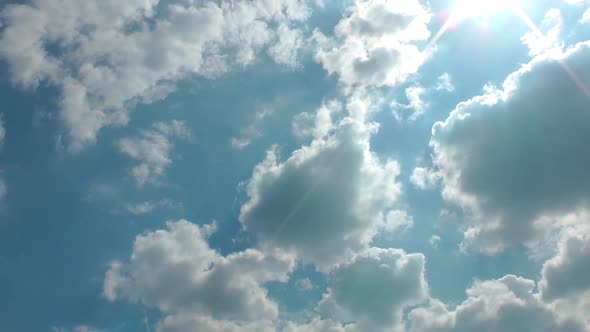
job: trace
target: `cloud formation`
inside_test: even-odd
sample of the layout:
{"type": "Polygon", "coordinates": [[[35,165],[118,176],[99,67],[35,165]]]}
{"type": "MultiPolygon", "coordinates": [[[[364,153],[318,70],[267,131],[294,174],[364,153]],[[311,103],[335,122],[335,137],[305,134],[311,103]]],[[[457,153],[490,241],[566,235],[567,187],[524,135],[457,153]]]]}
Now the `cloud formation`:
{"type": "Polygon", "coordinates": [[[535,285],[534,281],[509,275],[497,280],[477,281],[467,290],[468,298],[462,303],[452,310],[438,300],[431,300],[431,306],[415,309],[409,314],[410,332],[464,332],[479,331],[486,332],[509,331],[570,332],[582,332],[587,331],[580,322],[569,320],[562,320],[547,306],[538,299],[533,292],[535,285]]]}
{"type": "Polygon", "coordinates": [[[128,120],[128,112],[138,103],[149,103],[164,98],[175,89],[175,82],[193,76],[214,78],[235,68],[242,68],[255,62],[257,54],[270,47],[271,58],[294,67],[300,33],[295,26],[308,18],[309,10],[305,3],[299,0],[263,1],[177,1],[161,4],[159,0],[131,0],[124,3],[112,0],[92,0],[81,2],[66,2],[58,0],[35,0],[27,4],[7,4],[0,14],[3,29],[0,36],[0,56],[9,66],[11,80],[24,89],[36,89],[42,82],[61,89],[61,96],[59,100],[60,118],[66,129],[64,139],[70,151],[74,152],[94,143],[101,128],[113,125],[125,125],[128,120]],[[277,35],[274,26],[280,26],[277,35]]]}
{"type": "Polygon", "coordinates": [[[401,2],[390,0],[359,0],[347,8],[345,17],[335,26],[334,37],[326,37],[320,31],[315,31],[315,37],[318,42],[318,49],[315,56],[317,60],[330,75],[337,74],[340,82],[348,86],[394,86],[408,79],[408,77],[416,73],[428,55],[420,49],[416,42],[426,41],[431,36],[428,27],[432,14],[417,0],[410,0],[401,2]]]}
{"type": "Polygon", "coordinates": [[[339,322],[354,322],[355,328],[361,331],[394,331],[402,329],[402,318],[403,310],[411,306],[419,304],[428,297],[428,287],[424,277],[425,259],[422,254],[406,254],[403,250],[371,248],[357,255],[350,261],[340,265],[330,272],[328,280],[328,291],[319,304],[318,310],[323,316],[339,322]]]}
{"type": "Polygon", "coordinates": [[[541,218],[570,212],[587,203],[590,196],[590,179],[587,175],[590,163],[584,142],[590,141],[588,102],[590,94],[586,89],[590,84],[590,42],[578,44],[564,52],[550,52],[537,57],[507,78],[502,89],[488,87],[485,94],[459,104],[446,120],[435,124],[431,141],[433,152],[433,167],[429,170],[416,169],[412,178],[419,187],[425,187],[434,180],[441,179],[443,196],[446,200],[462,207],[468,212],[465,224],[465,247],[492,254],[512,245],[539,241],[548,225],[540,223],[541,218]]]}
{"type": "Polygon", "coordinates": [[[198,226],[184,220],[176,222],[167,222],[167,230],[160,230],[138,236],[135,241],[129,263],[114,262],[107,272],[104,281],[104,296],[111,301],[122,299],[160,310],[166,317],[160,324],[161,331],[181,331],[183,327],[197,322],[214,326],[221,326],[219,330],[224,330],[224,326],[239,326],[256,322],[254,326],[260,326],[260,322],[271,322],[278,317],[278,305],[267,297],[267,292],[263,285],[270,281],[284,282],[288,280],[288,274],[294,269],[294,261],[289,256],[267,253],[249,249],[245,251],[223,256],[209,246],[207,239],[215,230],[215,225],[198,226]]]}
{"type": "MultiPolygon", "coordinates": [[[[286,161],[280,162],[277,147],[268,151],[266,159],[256,166],[246,188],[248,199],[241,208],[240,220],[244,228],[256,236],[263,247],[275,247],[294,252],[303,261],[324,268],[348,258],[355,252],[367,247],[378,229],[386,225],[386,214],[393,209],[402,187],[396,180],[400,171],[399,164],[393,160],[382,163],[370,149],[370,138],[377,128],[375,124],[367,123],[365,118],[371,103],[354,97],[347,105],[348,115],[334,125],[333,130],[314,129],[309,132],[318,135],[311,143],[293,152],[286,161]]],[[[314,121],[321,124],[324,128],[324,121],[314,121]]],[[[321,108],[317,116],[323,116],[321,108]]]]}
{"type": "Polygon", "coordinates": [[[181,121],[173,120],[169,122],[160,122],[153,125],[152,129],[142,131],[140,136],[131,138],[126,138],[120,139],[117,143],[120,152],[137,161],[138,165],[134,166],[130,171],[138,186],[142,186],[147,183],[157,183],[160,176],[162,176],[167,166],[173,162],[170,158],[170,153],[174,146],[171,140],[173,138],[190,139],[192,134],[189,128],[181,121]]]}

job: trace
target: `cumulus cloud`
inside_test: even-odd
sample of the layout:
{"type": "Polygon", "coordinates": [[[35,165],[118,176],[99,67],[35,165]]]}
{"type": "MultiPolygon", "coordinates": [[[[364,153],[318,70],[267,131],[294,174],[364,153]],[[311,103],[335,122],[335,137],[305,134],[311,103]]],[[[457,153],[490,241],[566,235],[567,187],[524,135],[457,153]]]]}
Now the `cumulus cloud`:
{"type": "MultiPolygon", "coordinates": [[[[386,213],[392,210],[401,191],[401,185],[395,181],[400,171],[399,163],[392,160],[382,163],[370,149],[370,138],[377,128],[375,124],[367,123],[364,115],[371,104],[359,98],[353,98],[347,105],[349,116],[344,117],[330,132],[293,152],[286,161],[280,162],[277,147],[268,151],[266,159],[255,167],[251,178],[246,185],[247,200],[241,208],[240,220],[244,228],[259,239],[261,246],[277,247],[296,253],[299,258],[308,263],[314,263],[319,267],[325,267],[347,258],[354,252],[367,247],[378,229],[384,225],[386,213]]],[[[323,132],[317,129],[311,132],[323,132]]]]}
{"type": "Polygon", "coordinates": [[[157,0],[133,0],[122,3],[112,0],[95,0],[80,2],[65,2],[57,0],[35,0],[25,4],[10,4],[5,6],[0,14],[2,29],[0,37],[0,55],[8,64],[12,81],[23,88],[34,89],[44,82],[61,89],[60,117],[66,128],[65,140],[70,151],[77,151],[94,142],[102,127],[114,125],[124,125],[128,120],[128,112],[138,103],[149,103],[164,98],[175,89],[175,82],[194,75],[211,78],[216,77],[235,68],[242,68],[255,62],[257,54],[270,46],[272,57],[282,64],[294,65],[299,33],[295,26],[306,20],[310,12],[305,3],[299,0],[263,1],[176,1],[164,4],[157,0]],[[278,25],[292,28],[279,28],[279,36],[273,27],[278,25]],[[277,37],[290,36],[289,43],[277,37]]]}
{"type": "Polygon", "coordinates": [[[557,252],[554,257],[544,263],[542,271],[542,278],[539,284],[541,298],[550,304],[558,314],[565,318],[585,320],[586,325],[590,326],[590,230],[588,224],[590,213],[586,210],[563,217],[568,219],[569,227],[561,233],[557,252]]]}
{"type": "Polygon", "coordinates": [[[413,0],[400,2],[391,0],[358,0],[347,8],[345,17],[340,20],[335,29],[334,37],[326,37],[317,30],[315,38],[319,45],[315,57],[330,75],[337,74],[341,83],[348,86],[394,86],[416,73],[427,57],[427,53],[421,51],[415,43],[428,39],[430,35],[428,27],[432,14],[417,0],[413,0]]]}
{"type": "Polygon", "coordinates": [[[582,16],[581,20],[580,18],[580,23],[586,23],[590,22],[590,9],[587,9],[582,16]]]}
{"type": "MultiPolygon", "coordinates": [[[[579,44],[564,52],[545,54],[537,57],[507,78],[502,89],[488,88],[485,94],[459,104],[446,120],[435,124],[431,141],[433,152],[433,166],[431,170],[442,182],[442,192],[445,199],[462,207],[468,212],[465,225],[465,248],[475,248],[487,253],[502,251],[507,246],[538,241],[546,226],[539,223],[540,218],[569,212],[588,202],[590,195],[590,179],[587,175],[590,163],[584,142],[590,141],[590,114],[587,107],[590,97],[586,89],[590,82],[590,42],[579,44]]],[[[426,172],[416,170],[412,181],[420,186],[430,182],[426,172]]]]}
{"type": "Polygon", "coordinates": [[[166,317],[159,325],[160,331],[190,331],[196,328],[184,328],[198,324],[211,327],[211,331],[227,331],[240,330],[242,326],[252,326],[252,330],[256,330],[264,322],[276,320],[278,313],[278,305],[267,297],[267,292],[263,285],[270,281],[285,282],[294,267],[294,261],[288,256],[248,250],[223,256],[209,246],[207,239],[215,230],[215,225],[198,226],[183,220],[176,222],[168,222],[166,230],[160,230],[138,236],[135,241],[129,263],[114,262],[107,272],[104,281],[104,296],[111,301],[122,299],[160,310],[166,317]]]}
{"type": "Polygon", "coordinates": [[[170,153],[174,146],[171,140],[172,138],[191,139],[191,134],[190,129],[181,121],[173,120],[169,122],[160,122],[153,125],[152,129],[142,131],[140,136],[131,138],[124,138],[119,140],[117,144],[120,152],[137,161],[138,165],[134,166],[130,172],[139,186],[142,186],[148,182],[157,183],[158,179],[164,172],[166,167],[171,164],[170,153]]]}
{"type": "Polygon", "coordinates": [[[417,304],[425,300],[428,294],[428,287],[424,277],[425,257],[421,254],[407,254],[401,250],[372,248],[357,255],[350,261],[340,265],[329,273],[328,291],[324,296],[318,307],[318,311],[324,316],[336,321],[354,323],[357,330],[361,331],[389,331],[401,329],[402,314],[404,309],[417,304]]]}
{"type": "Polygon", "coordinates": [[[535,285],[534,281],[509,275],[497,280],[477,281],[467,290],[468,299],[451,310],[438,300],[431,300],[430,306],[414,309],[409,315],[410,332],[464,332],[479,331],[486,332],[509,331],[569,332],[582,332],[587,331],[580,322],[569,320],[560,320],[552,310],[537,298],[533,292],[535,285]]]}

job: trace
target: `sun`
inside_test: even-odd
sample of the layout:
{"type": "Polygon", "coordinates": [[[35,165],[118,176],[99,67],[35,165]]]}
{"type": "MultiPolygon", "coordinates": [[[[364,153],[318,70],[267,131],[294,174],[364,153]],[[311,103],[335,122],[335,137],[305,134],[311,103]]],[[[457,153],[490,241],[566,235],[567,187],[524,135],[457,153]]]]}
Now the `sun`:
{"type": "Polygon", "coordinates": [[[504,11],[509,8],[514,4],[514,0],[457,0],[452,9],[452,15],[455,21],[461,21],[470,18],[481,19],[486,20],[504,11]]]}

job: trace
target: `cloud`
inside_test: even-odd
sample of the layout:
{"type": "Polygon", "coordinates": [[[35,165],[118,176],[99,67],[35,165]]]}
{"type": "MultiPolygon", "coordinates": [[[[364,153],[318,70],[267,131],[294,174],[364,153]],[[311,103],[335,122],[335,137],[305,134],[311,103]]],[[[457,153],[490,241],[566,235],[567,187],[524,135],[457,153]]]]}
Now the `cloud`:
{"type": "Polygon", "coordinates": [[[417,0],[413,0],[401,2],[389,0],[358,0],[347,8],[345,17],[340,20],[335,29],[335,36],[331,38],[325,36],[316,30],[315,39],[318,43],[318,49],[315,55],[316,61],[320,63],[330,75],[337,74],[340,82],[347,86],[394,86],[404,81],[410,76],[416,73],[427,57],[427,53],[421,51],[415,42],[424,41],[429,38],[430,34],[428,27],[432,14],[417,0]]]}
{"type": "Polygon", "coordinates": [[[467,290],[468,298],[452,310],[438,300],[432,300],[429,306],[415,309],[410,312],[408,319],[411,332],[464,332],[479,331],[486,332],[509,331],[569,332],[584,332],[586,328],[579,322],[568,320],[562,320],[532,293],[535,286],[534,281],[509,275],[497,280],[477,281],[467,290]]]}
{"type": "Polygon", "coordinates": [[[428,287],[424,277],[424,269],[425,259],[422,254],[406,254],[403,250],[371,248],[357,255],[350,261],[340,265],[330,272],[328,280],[328,291],[324,296],[318,307],[318,311],[325,317],[341,322],[353,322],[359,331],[389,331],[401,329],[403,309],[419,304],[428,297],[428,287]]]}
{"type": "Polygon", "coordinates": [[[268,53],[275,63],[284,65],[293,70],[294,70],[300,67],[299,52],[304,47],[304,40],[302,32],[297,29],[291,29],[288,25],[282,24],[277,28],[277,42],[268,49],[268,53]]]}
{"type": "Polygon", "coordinates": [[[253,140],[262,136],[261,132],[260,127],[265,120],[271,116],[274,112],[274,108],[268,106],[264,106],[260,111],[256,112],[254,118],[250,124],[240,130],[242,135],[241,137],[232,137],[230,140],[231,147],[235,150],[241,150],[245,148],[251,144],[253,140]]]}
{"type": "MultiPolygon", "coordinates": [[[[246,185],[247,200],[241,208],[240,220],[244,228],[258,238],[261,246],[275,247],[294,252],[303,261],[324,268],[347,258],[354,252],[366,248],[378,229],[384,225],[386,213],[392,210],[401,191],[401,186],[396,180],[400,172],[399,164],[392,160],[382,163],[370,149],[369,139],[377,129],[376,125],[365,121],[365,115],[371,103],[354,97],[347,105],[349,115],[340,121],[326,136],[317,138],[293,152],[284,163],[279,160],[278,147],[268,151],[266,159],[255,167],[251,178],[246,185]]],[[[316,129],[311,132],[323,132],[316,129]]]]}
{"type": "Polygon", "coordinates": [[[27,4],[10,4],[3,7],[0,17],[3,28],[0,37],[0,56],[8,65],[11,81],[25,89],[35,89],[43,82],[60,89],[61,93],[59,101],[60,118],[65,127],[64,141],[70,151],[75,152],[94,143],[100,130],[106,126],[123,125],[128,122],[128,113],[138,103],[150,103],[162,99],[175,90],[175,82],[193,76],[215,78],[236,68],[242,68],[255,63],[257,54],[270,47],[277,62],[293,65],[299,32],[295,26],[306,20],[310,13],[305,3],[299,0],[263,1],[178,1],[164,4],[157,0],[130,0],[122,4],[114,0],[92,0],[81,2],[65,2],[57,0],[34,0],[27,4]],[[280,28],[278,36],[274,29],[276,25],[291,28],[280,28]],[[290,44],[280,38],[290,35],[290,44]]]}
{"type": "Polygon", "coordinates": [[[581,319],[590,327],[590,228],[588,224],[590,214],[587,210],[565,216],[570,226],[561,234],[557,252],[554,257],[544,263],[542,271],[542,278],[539,284],[541,298],[551,304],[552,308],[563,318],[581,319]]]}
{"type": "Polygon", "coordinates": [[[278,317],[278,305],[267,297],[267,292],[263,285],[271,281],[286,282],[295,265],[291,257],[279,254],[263,253],[252,249],[223,256],[209,246],[206,239],[216,230],[214,225],[198,226],[184,220],[176,222],[167,222],[167,230],[160,230],[137,236],[129,263],[114,262],[107,272],[104,281],[104,296],[111,301],[122,299],[160,310],[166,317],[159,326],[162,331],[183,331],[182,326],[190,326],[196,322],[212,326],[220,326],[220,330],[232,330],[234,326],[251,326],[258,326],[256,322],[272,321],[278,317]]]}
{"type": "Polygon", "coordinates": [[[582,16],[581,20],[580,18],[580,23],[586,23],[590,22],[590,9],[587,9],[582,16]]]}
{"type": "Polygon", "coordinates": [[[142,186],[147,183],[157,183],[160,176],[162,176],[167,166],[172,163],[169,155],[174,146],[170,138],[191,139],[190,129],[181,121],[173,120],[169,122],[162,122],[154,124],[151,130],[146,130],[142,131],[140,136],[131,138],[126,138],[120,139],[117,143],[120,152],[140,163],[133,167],[130,172],[139,186],[142,186]]]}
{"type": "Polygon", "coordinates": [[[293,134],[298,138],[303,140],[309,138],[321,139],[330,133],[334,128],[335,116],[343,111],[343,106],[338,100],[331,100],[324,103],[313,115],[307,112],[303,112],[297,115],[293,118],[292,127],[293,134]]]}
{"type": "Polygon", "coordinates": [[[53,327],[51,328],[52,332],[101,332],[102,330],[92,327],[85,325],[80,325],[70,329],[69,329],[62,327],[53,327]]]}
{"type": "MultiPolygon", "coordinates": [[[[442,181],[442,194],[445,199],[464,208],[466,214],[464,246],[488,253],[501,251],[508,246],[540,240],[547,225],[540,225],[539,219],[545,216],[558,215],[571,211],[588,202],[590,195],[590,179],[587,175],[590,163],[584,142],[590,141],[590,113],[587,106],[590,98],[584,91],[590,82],[590,43],[581,43],[562,53],[543,54],[506,78],[503,89],[488,88],[485,94],[459,104],[446,120],[435,124],[431,141],[433,152],[433,171],[442,181]],[[577,76],[575,80],[567,71],[577,76]]],[[[418,181],[422,172],[417,170],[413,177],[414,183],[430,183],[427,176],[424,181],[418,181]]]]}
{"type": "Polygon", "coordinates": [[[169,199],[164,198],[158,201],[147,201],[133,205],[134,204],[125,204],[124,209],[128,212],[134,215],[143,215],[148,214],[159,208],[176,209],[183,207],[181,203],[176,203],[169,199]]]}
{"type": "Polygon", "coordinates": [[[423,190],[432,188],[436,185],[439,180],[439,175],[431,170],[427,168],[423,167],[416,167],[413,172],[410,179],[412,184],[417,188],[423,190]]]}
{"type": "Polygon", "coordinates": [[[310,291],[316,288],[312,282],[309,278],[305,278],[301,279],[298,279],[295,283],[296,287],[300,290],[305,291],[310,291]]]}
{"type": "Polygon", "coordinates": [[[404,120],[405,115],[403,111],[409,111],[411,112],[408,117],[409,120],[414,121],[424,113],[426,108],[428,105],[423,99],[424,95],[427,91],[421,85],[416,84],[406,88],[405,93],[408,103],[404,104],[394,101],[390,104],[393,109],[394,115],[398,121],[404,120]]]}
{"type": "Polygon", "coordinates": [[[215,320],[209,317],[197,315],[176,315],[167,317],[157,325],[156,330],[158,332],[183,332],[194,331],[217,332],[272,332],[276,331],[273,322],[269,321],[261,321],[244,323],[236,322],[215,320]]]}
{"type": "MultiPolygon", "coordinates": [[[[5,139],[6,133],[6,129],[5,131],[3,120],[1,116],[0,117],[0,149],[1,149],[5,139]]],[[[1,177],[0,179],[0,200],[1,200],[6,196],[7,192],[7,187],[3,179],[1,177]]]]}
{"type": "Polygon", "coordinates": [[[455,88],[452,82],[452,77],[449,73],[445,73],[438,77],[436,87],[435,85],[435,90],[438,91],[444,91],[451,92],[455,90],[455,88]]]}
{"type": "Polygon", "coordinates": [[[563,47],[563,43],[561,42],[560,37],[564,22],[561,12],[557,9],[551,9],[546,13],[538,31],[528,31],[521,39],[525,45],[529,47],[529,55],[534,56],[538,55],[548,50],[555,49],[559,49],[563,47]]]}

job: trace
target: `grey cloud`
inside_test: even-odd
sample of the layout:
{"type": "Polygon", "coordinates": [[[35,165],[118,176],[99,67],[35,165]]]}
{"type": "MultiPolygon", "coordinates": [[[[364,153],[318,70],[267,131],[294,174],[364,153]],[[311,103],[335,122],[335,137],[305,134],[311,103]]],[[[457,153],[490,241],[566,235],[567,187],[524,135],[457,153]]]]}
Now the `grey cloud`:
{"type": "Polygon", "coordinates": [[[319,305],[318,310],[324,316],[340,322],[354,322],[358,331],[389,331],[401,329],[402,312],[406,308],[419,304],[428,297],[428,287],[424,277],[425,257],[421,254],[407,254],[401,250],[372,248],[356,255],[352,260],[337,267],[329,273],[328,291],[319,305]]]}
{"type": "MultiPolygon", "coordinates": [[[[317,139],[293,152],[285,162],[280,162],[276,149],[269,151],[266,159],[256,167],[246,187],[248,200],[241,208],[240,220],[246,230],[258,237],[262,246],[276,247],[295,252],[303,261],[313,263],[322,268],[346,259],[354,252],[367,247],[378,228],[384,224],[386,213],[392,209],[402,189],[396,178],[399,174],[399,164],[393,160],[382,164],[370,149],[369,140],[376,127],[362,119],[349,116],[340,121],[328,135],[317,139]]],[[[349,112],[355,107],[368,108],[364,102],[359,101],[348,105],[349,112]]]]}
{"type": "Polygon", "coordinates": [[[581,87],[590,85],[590,42],[578,44],[562,54],[550,53],[536,58],[506,79],[502,90],[488,88],[486,94],[459,104],[446,120],[434,125],[432,138],[434,179],[442,179],[443,195],[445,199],[461,206],[469,213],[465,231],[465,246],[489,253],[499,252],[507,246],[539,240],[543,232],[536,222],[543,216],[567,213],[588,202],[590,195],[590,179],[587,175],[590,164],[586,144],[590,139],[588,103],[590,98],[581,87]],[[579,87],[567,71],[571,70],[581,82],[579,87]]]}

